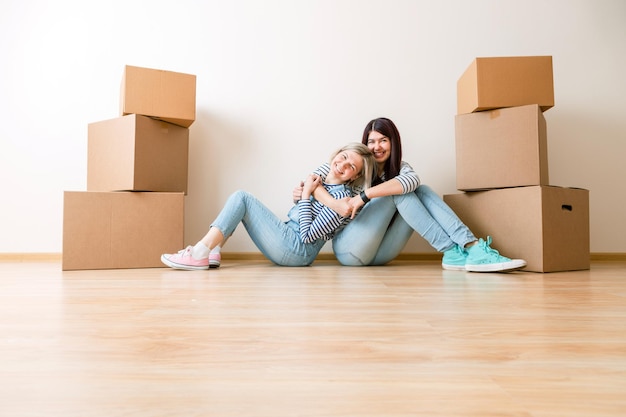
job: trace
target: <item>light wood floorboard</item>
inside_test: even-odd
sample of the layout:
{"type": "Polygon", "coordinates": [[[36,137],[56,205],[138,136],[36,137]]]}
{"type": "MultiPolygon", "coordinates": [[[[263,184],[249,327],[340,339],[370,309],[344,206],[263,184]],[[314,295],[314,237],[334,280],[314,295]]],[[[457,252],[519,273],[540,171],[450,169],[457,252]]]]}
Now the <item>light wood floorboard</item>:
{"type": "Polygon", "coordinates": [[[437,262],[396,262],[384,267],[350,268],[325,260],[305,268],[276,267],[264,261],[228,262],[220,270],[185,272],[161,268],[129,270],[61,271],[59,261],[0,262],[0,416],[107,416],[175,416],[266,417],[457,416],[609,417],[626,416],[626,262],[593,262],[590,271],[549,273],[478,274],[444,271],[437,262]]]}

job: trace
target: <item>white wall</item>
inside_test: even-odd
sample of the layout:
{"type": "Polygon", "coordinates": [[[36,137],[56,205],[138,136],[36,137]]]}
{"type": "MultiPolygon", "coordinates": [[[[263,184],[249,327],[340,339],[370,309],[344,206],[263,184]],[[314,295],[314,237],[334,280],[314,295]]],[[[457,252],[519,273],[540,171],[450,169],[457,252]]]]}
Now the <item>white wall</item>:
{"type": "MultiPolygon", "coordinates": [[[[476,56],[553,55],[556,106],[547,113],[551,184],[591,189],[591,252],[626,252],[626,163],[626,81],[626,3],[622,0],[459,0],[437,1],[399,0],[210,0],[77,2],[72,0],[7,0],[0,11],[0,118],[1,126],[0,173],[4,181],[0,217],[0,252],[61,252],[62,241],[63,190],[86,190],[87,123],[118,117],[119,80],[125,64],[197,74],[197,120],[191,127],[189,195],[186,199],[186,244],[199,240],[231,191],[241,188],[252,192],[277,213],[287,213],[293,185],[341,144],[359,140],[365,123],[376,116],[390,116],[397,124],[404,140],[404,156],[416,169],[423,180],[442,194],[455,192],[454,118],[456,102],[456,80],[476,56]]],[[[241,229],[228,244],[228,251],[257,251],[241,229]]],[[[422,239],[416,236],[405,249],[406,253],[432,251],[422,239]]]]}

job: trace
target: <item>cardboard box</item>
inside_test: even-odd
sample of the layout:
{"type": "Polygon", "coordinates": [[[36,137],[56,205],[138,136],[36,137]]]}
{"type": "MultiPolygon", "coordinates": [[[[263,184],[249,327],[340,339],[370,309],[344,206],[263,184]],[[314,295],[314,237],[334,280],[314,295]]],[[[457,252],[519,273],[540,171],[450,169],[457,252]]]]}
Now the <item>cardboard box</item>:
{"type": "Polygon", "coordinates": [[[184,127],[188,127],[194,122],[196,114],[196,76],[194,75],[162,70],[130,66],[126,65],[124,71],[121,84],[120,107],[120,115],[137,114],[157,118],[184,127]]]}
{"type": "Polygon", "coordinates": [[[459,115],[455,116],[456,156],[456,182],[458,190],[473,190],[538,185],[549,185],[546,122],[539,105],[530,105],[459,115]]]}
{"type": "Polygon", "coordinates": [[[462,114],[491,109],[536,104],[544,111],[554,106],[553,68],[551,56],[531,56],[529,57],[499,57],[477,58],[472,62],[457,82],[457,113],[462,114]]]}
{"type": "Polygon", "coordinates": [[[171,192],[187,192],[188,166],[189,129],[162,121],[138,115],[128,115],[114,119],[88,124],[88,138],[87,191],[116,191],[125,190],[171,192]]]}
{"type": "Polygon", "coordinates": [[[65,191],[64,197],[63,240],[62,270],[164,267],[159,258],[164,253],[174,253],[183,247],[184,213],[184,197],[182,193],[93,192],[79,192],[65,191]]]}
{"type": "Polygon", "coordinates": [[[512,258],[520,258],[527,261],[526,271],[549,272],[590,269],[589,202],[589,191],[584,189],[568,188],[549,186],[533,186],[529,187],[510,188],[445,195],[444,200],[477,237],[493,236],[493,248],[498,250],[502,255],[512,258]]]}

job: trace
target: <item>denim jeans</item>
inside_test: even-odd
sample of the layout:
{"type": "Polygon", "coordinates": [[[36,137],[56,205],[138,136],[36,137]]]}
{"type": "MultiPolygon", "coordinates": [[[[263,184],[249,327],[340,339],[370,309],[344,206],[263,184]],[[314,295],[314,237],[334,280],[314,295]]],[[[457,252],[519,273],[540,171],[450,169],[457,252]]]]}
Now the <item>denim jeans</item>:
{"type": "Polygon", "coordinates": [[[371,265],[382,265],[389,262],[399,255],[414,231],[418,233],[438,251],[443,252],[452,248],[456,245],[464,246],[468,243],[476,240],[475,236],[442,199],[428,186],[420,185],[415,192],[372,199],[361,211],[333,240],[333,251],[341,264],[354,266],[371,265]]]}
{"type": "Polygon", "coordinates": [[[299,234],[299,226],[296,213],[295,217],[290,211],[290,220],[284,222],[252,195],[244,191],[237,191],[230,196],[222,210],[211,226],[219,229],[226,239],[231,236],[241,221],[254,243],[264,256],[277,265],[288,266],[306,266],[312,263],[324,245],[326,241],[321,239],[307,245],[301,241],[299,234]]]}

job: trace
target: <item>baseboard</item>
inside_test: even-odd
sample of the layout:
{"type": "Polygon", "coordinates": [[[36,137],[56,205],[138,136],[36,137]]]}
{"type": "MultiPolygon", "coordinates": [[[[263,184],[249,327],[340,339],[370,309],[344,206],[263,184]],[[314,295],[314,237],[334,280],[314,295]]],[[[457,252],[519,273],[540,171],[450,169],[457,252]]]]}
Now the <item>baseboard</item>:
{"type": "MultiPolygon", "coordinates": [[[[60,262],[62,259],[62,253],[0,253],[0,262],[60,262]]],[[[261,253],[243,252],[236,252],[232,253],[222,253],[222,259],[234,261],[265,261],[266,259],[261,253]]],[[[395,259],[398,261],[441,261],[441,254],[437,253],[402,253],[395,259]]],[[[593,262],[626,262],[626,253],[610,252],[602,252],[600,253],[590,253],[590,260],[593,262]]],[[[333,253],[323,253],[318,255],[317,260],[324,261],[337,261],[333,253]]]]}
{"type": "Polygon", "coordinates": [[[601,261],[622,262],[626,261],[626,253],[618,253],[611,252],[607,253],[590,253],[590,261],[600,262],[601,261]]]}
{"type": "Polygon", "coordinates": [[[0,262],[61,262],[62,258],[62,253],[0,253],[0,262]]]}

